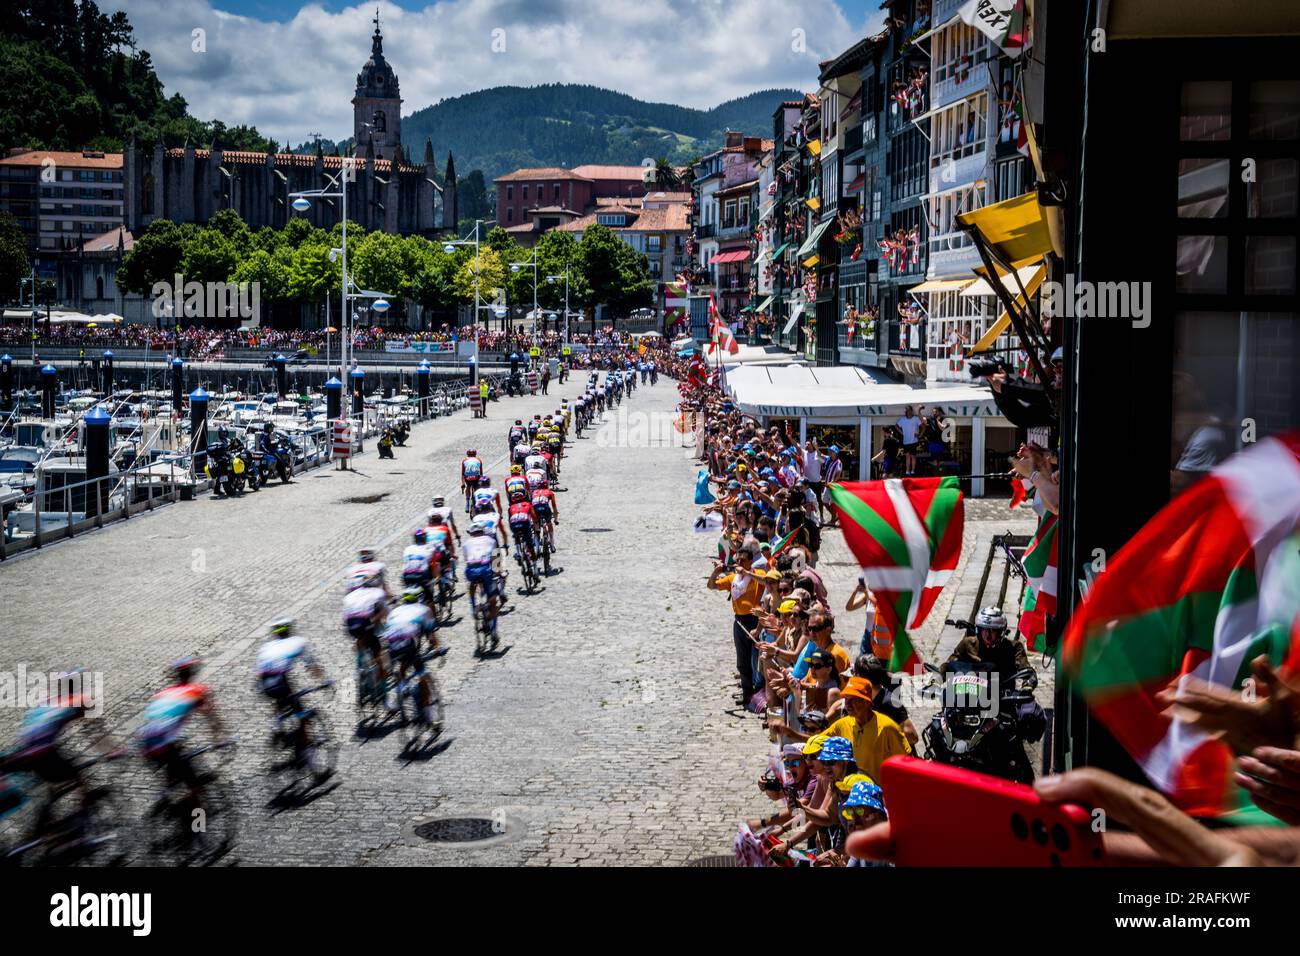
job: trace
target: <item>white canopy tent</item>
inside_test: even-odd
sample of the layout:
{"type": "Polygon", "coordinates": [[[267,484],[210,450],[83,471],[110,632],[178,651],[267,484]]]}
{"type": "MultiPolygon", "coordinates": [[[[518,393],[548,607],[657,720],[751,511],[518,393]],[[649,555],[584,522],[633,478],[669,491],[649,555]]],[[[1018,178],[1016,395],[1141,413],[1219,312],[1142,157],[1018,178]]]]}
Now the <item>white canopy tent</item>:
{"type": "MultiPolygon", "coordinates": [[[[950,421],[970,426],[972,461],[983,462],[986,425],[1008,427],[987,387],[972,385],[936,386],[919,389],[900,384],[878,381],[865,370],[856,366],[817,367],[794,364],[728,364],[723,367],[726,390],[739,410],[767,424],[771,419],[798,419],[800,442],[805,441],[809,424],[857,427],[858,475],[852,476],[862,481],[870,477],[869,461],[873,453],[872,428],[894,423],[910,404],[920,415],[937,406],[950,421]]],[[[983,494],[983,480],[972,481],[972,495],[983,494]]]]}

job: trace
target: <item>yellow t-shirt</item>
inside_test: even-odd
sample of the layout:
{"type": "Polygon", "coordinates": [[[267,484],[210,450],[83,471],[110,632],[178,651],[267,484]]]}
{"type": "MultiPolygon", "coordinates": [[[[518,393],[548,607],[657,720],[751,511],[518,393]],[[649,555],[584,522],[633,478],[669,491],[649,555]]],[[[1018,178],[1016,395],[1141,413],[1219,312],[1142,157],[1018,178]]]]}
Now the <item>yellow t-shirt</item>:
{"type": "Polygon", "coordinates": [[[852,745],[855,761],[860,771],[867,774],[874,780],[880,780],[880,767],[884,760],[894,755],[910,755],[912,751],[909,742],[898,724],[889,717],[873,711],[870,719],[861,724],[853,716],[844,716],[833,723],[823,732],[828,736],[839,736],[849,739],[852,745]]]}
{"type": "Polygon", "coordinates": [[[732,599],[733,613],[739,616],[753,614],[758,606],[763,594],[763,585],[757,578],[747,575],[748,581],[743,583],[738,587],[734,586],[737,576],[734,571],[718,578],[714,586],[717,590],[730,591],[732,599]]]}

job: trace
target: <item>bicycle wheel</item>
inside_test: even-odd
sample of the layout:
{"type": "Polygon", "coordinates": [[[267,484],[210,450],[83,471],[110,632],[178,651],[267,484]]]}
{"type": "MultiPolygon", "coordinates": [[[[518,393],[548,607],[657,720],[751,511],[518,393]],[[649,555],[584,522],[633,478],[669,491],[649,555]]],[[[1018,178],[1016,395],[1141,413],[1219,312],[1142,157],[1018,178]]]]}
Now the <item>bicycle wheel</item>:
{"type": "Polygon", "coordinates": [[[201,810],[201,815],[191,816],[190,827],[193,836],[185,855],[192,865],[208,866],[215,863],[232,851],[236,843],[239,829],[239,813],[233,798],[233,792],[225,780],[214,773],[209,773],[203,787],[204,797],[196,812],[201,810]]]}
{"type": "Polygon", "coordinates": [[[304,755],[305,766],[317,783],[333,775],[337,766],[341,744],[335,736],[329,720],[318,709],[308,729],[312,740],[304,755]]]}

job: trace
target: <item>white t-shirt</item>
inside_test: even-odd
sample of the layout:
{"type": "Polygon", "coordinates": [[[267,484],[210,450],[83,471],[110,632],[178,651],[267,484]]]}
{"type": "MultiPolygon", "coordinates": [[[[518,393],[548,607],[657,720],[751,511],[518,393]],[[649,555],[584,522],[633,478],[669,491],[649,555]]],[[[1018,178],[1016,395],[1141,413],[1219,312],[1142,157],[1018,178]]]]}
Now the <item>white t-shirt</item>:
{"type": "Polygon", "coordinates": [[[809,482],[816,482],[821,480],[821,459],[817,452],[806,450],[802,452],[803,468],[803,475],[809,482]]]}
{"type": "Polygon", "coordinates": [[[914,415],[910,417],[902,417],[896,422],[902,433],[902,444],[912,444],[916,442],[921,423],[921,419],[918,416],[914,415]]]}

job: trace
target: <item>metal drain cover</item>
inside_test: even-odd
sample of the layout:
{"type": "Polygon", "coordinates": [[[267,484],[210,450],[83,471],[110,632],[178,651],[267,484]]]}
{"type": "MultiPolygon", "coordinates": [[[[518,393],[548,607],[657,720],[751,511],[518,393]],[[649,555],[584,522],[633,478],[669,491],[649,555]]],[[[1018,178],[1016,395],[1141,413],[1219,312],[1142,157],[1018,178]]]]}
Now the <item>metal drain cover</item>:
{"type": "Polygon", "coordinates": [[[720,868],[725,867],[729,868],[739,866],[734,855],[718,855],[704,857],[693,860],[688,863],[688,867],[699,868],[720,868]]]}
{"type": "Polygon", "coordinates": [[[417,825],[414,829],[414,834],[425,840],[437,843],[470,843],[494,838],[504,835],[498,822],[488,818],[463,817],[433,820],[417,825]]]}
{"type": "Polygon", "coordinates": [[[587,533],[599,533],[612,532],[614,529],[601,527],[597,527],[595,528],[586,528],[578,529],[582,532],[587,533]]]}

